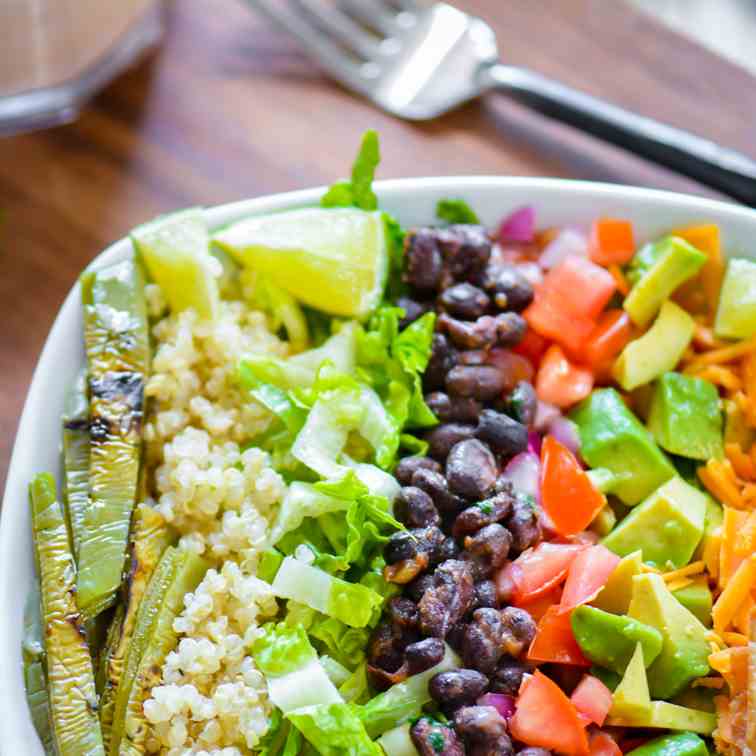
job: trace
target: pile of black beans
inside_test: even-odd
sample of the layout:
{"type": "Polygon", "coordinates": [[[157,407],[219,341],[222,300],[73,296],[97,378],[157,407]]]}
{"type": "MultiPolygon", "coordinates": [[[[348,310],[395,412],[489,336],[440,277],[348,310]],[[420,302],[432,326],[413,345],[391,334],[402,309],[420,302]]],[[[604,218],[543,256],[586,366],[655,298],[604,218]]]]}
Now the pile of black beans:
{"type": "MultiPolygon", "coordinates": [[[[441,422],[427,434],[429,456],[404,458],[394,472],[402,487],[394,511],[408,530],[395,533],[385,547],[385,578],[403,586],[402,594],[391,599],[384,617],[372,636],[367,657],[372,683],[382,689],[438,664],[444,656],[444,641],[457,652],[464,666],[437,674],[430,681],[429,690],[443,718],[422,717],[411,727],[412,740],[421,755],[509,756],[517,751],[509,736],[506,719],[494,708],[475,704],[486,691],[516,695],[527,666],[522,660],[537,628],[528,612],[506,604],[508,598],[493,578],[509,561],[542,539],[536,504],[500,477],[508,460],[528,447],[528,429],[535,417],[536,397],[531,383],[516,380],[492,356],[517,345],[527,329],[520,312],[531,302],[534,289],[518,269],[492,255],[492,241],[483,227],[457,224],[446,228],[422,228],[408,233],[405,250],[405,277],[411,296],[399,299],[407,324],[432,309],[438,313],[431,357],[423,379],[427,402],[441,422]]],[[[543,749],[525,748],[518,752],[524,756],[544,756],[543,749]]]]}

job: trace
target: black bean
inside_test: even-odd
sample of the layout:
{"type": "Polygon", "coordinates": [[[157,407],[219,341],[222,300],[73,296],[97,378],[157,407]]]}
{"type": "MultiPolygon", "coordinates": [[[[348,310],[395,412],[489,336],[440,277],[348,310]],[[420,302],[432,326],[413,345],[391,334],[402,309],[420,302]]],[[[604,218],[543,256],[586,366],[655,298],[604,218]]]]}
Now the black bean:
{"type": "Polygon", "coordinates": [[[475,225],[454,225],[447,228],[437,230],[437,239],[445,262],[451,274],[459,280],[466,280],[478,277],[485,269],[491,254],[492,244],[484,227],[475,225]]]}
{"type": "Polygon", "coordinates": [[[465,665],[488,675],[493,673],[503,653],[502,640],[504,630],[500,612],[493,608],[479,608],[473,613],[473,617],[466,627],[462,645],[462,657],[465,665]]]}
{"type": "Polygon", "coordinates": [[[445,561],[452,559],[458,559],[460,556],[460,549],[453,537],[447,537],[441,545],[435,550],[434,557],[439,563],[445,561]]]}
{"type": "Polygon", "coordinates": [[[417,674],[431,668],[437,664],[442,660],[445,651],[444,642],[438,638],[426,638],[422,640],[409,645],[405,648],[405,658],[408,665],[410,675],[417,674]]]}
{"type": "Polygon", "coordinates": [[[473,555],[486,561],[490,566],[491,570],[495,570],[503,566],[507,558],[512,541],[512,537],[508,530],[498,523],[492,523],[477,531],[474,535],[466,537],[464,543],[465,549],[473,555]]]}
{"type": "Polygon", "coordinates": [[[425,400],[427,405],[431,409],[441,422],[451,422],[476,423],[482,409],[482,404],[473,398],[463,397],[449,397],[446,393],[438,391],[426,395],[425,400]]]}
{"type": "Polygon", "coordinates": [[[453,515],[459,512],[465,505],[464,500],[454,494],[449,490],[446,478],[438,472],[427,469],[418,469],[412,477],[412,485],[421,489],[430,495],[439,511],[445,515],[453,515]]]}
{"type": "Polygon", "coordinates": [[[491,691],[506,694],[517,697],[524,674],[530,670],[522,663],[510,657],[504,657],[501,661],[491,677],[491,691]]]}
{"type": "Polygon", "coordinates": [[[429,445],[429,454],[436,460],[442,461],[446,460],[447,456],[454,445],[463,440],[474,438],[475,426],[470,424],[452,423],[446,423],[435,427],[425,434],[425,439],[429,445]]]}
{"type": "Polygon", "coordinates": [[[446,388],[448,393],[453,396],[470,397],[483,401],[490,401],[499,396],[506,387],[506,376],[496,367],[485,365],[479,366],[456,366],[451,369],[446,376],[446,388]]]}
{"type": "Polygon", "coordinates": [[[423,553],[427,554],[431,565],[439,564],[442,561],[441,556],[446,537],[439,527],[432,525],[420,528],[413,528],[409,532],[416,540],[419,548],[423,553]]]}
{"type": "Polygon", "coordinates": [[[434,333],[432,340],[431,355],[423,377],[423,382],[426,390],[443,389],[448,372],[457,364],[457,352],[445,335],[438,333],[434,333]]]}
{"type": "Polygon", "coordinates": [[[473,745],[465,751],[468,756],[514,756],[515,751],[510,738],[507,736],[503,736],[490,742],[473,745]]]}
{"type": "Polygon", "coordinates": [[[399,327],[403,329],[426,313],[432,310],[432,303],[420,302],[407,297],[402,297],[397,300],[396,305],[404,310],[404,317],[400,320],[399,327]]]}
{"type": "Polygon", "coordinates": [[[465,366],[474,366],[488,364],[489,352],[484,349],[476,349],[474,350],[467,350],[459,351],[457,357],[457,364],[465,366]]]}
{"type": "Polygon", "coordinates": [[[417,528],[440,524],[441,519],[431,497],[422,489],[412,486],[402,487],[394,503],[395,516],[408,527],[417,528]]]}
{"type": "Polygon", "coordinates": [[[484,283],[484,288],[493,294],[494,302],[499,309],[519,312],[530,304],[534,294],[533,287],[525,276],[514,265],[498,264],[490,265],[486,271],[486,279],[484,283]]]}
{"type": "Polygon", "coordinates": [[[490,348],[500,341],[499,332],[499,324],[498,319],[488,315],[482,316],[472,322],[457,320],[443,313],[437,320],[437,329],[447,334],[456,347],[463,350],[478,350],[490,348]]]}
{"type": "MultiPolygon", "coordinates": [[[[454,725],[457,732],[463,739],[467,745],[474,747],[478,746],[501,747],[502,741],[509,744],[509,753],[513,752],[507,732],[507,722],[497,709],[491,706],[467,706],[458,710],[454,716],[454,725]]],[[[498,754],[499,750],[492,751],[498,754]]]]}
{"type": "Polygon", "coordinates": [[[460,283],[445,289],[439,297],[439,302],[444,309],[453,316],[467,320],[475,320],[486,312],[490,304],[488,295],[477,287],[469,283],[460,283]]]}
{"type": "Polygon", "coordinates": [[[472,703],[484,692],[488,684],[488,677],[473,669],[455,669],[440,673],[431,678],[428,687],[428,691],[434,700],[449,710],[472,703]]]}
{"type": "Polygon", "coordinates": [[[525,334],[527,326],[526,322],[522,316],[513,312],[508,312],[497,315],[495,319],[496,324],[497,344],[502,347],[513,347],[520,343],[525,334]]]}
{"type": "Polygon", "coordinates": [[[418,602],[421,600],[426,590],[434,584],[433,575],[426,573],[421,575],[406,585],[404,589],[405,595],[413,601],[418,602]]]}
{"type": "Polygon", "coordinates": [[[428,554],[421,552],[414,557],[396,562],[396,563],[386,566],[383,571],[384,579],[389,582],[403,585],[416,579],[429,565],[429,558],[428,554]]]}
{"type": "Polygon", "coordinates": [[[479,580],[475,585],[475,599],[474,601],[476,608],[485,608],[483,607],[497,608],[499,604],[497,594],[497,590],[495,582],[489,579],[479,580]]]}
{"type": "Polygon", "coordinates": [[[461,654],[465,630],[467,622],[461,621],[454,624],[449,631],[445,640],[452,649],[461,654]]]}
{"type": "Polygon", "coordinates": [[[392,623],[402,628],[413,629],[417,627],[419,620],[419,613],[416,605],[410,598],[399,596],[395,596],[390,599],[387,605],[387,615],[391,619],[392,623]]]}
{"type": "Polygon", "coordinates": [[[465,756],[465,750],[454,730],[450,727],[425,717],[421,717],[410,729],[410,734],[412,741],[420,756],[465,756]]]}
{"type": "Polygon", "coordinates": [[[386,621],[380,623],[372,633],[368,646],[367,655],[368,662],[373,666],[389,672],[397,671],[404,662],[404,650],[411,639],[406,638],[403,629],[386,621]]]}
{"type": "Polygon", "coordinates": [[[521,655],[526,648],[531,644],[536,632],[536,623],[526,610],[510,606],[501,611],[501,620],[503,625],[502,646],[505,652],[515,658],[521,655]]]}
{"type": "Polygon", "coordinates": [[[481,500],[486,498],[493,490],[497,477],[497,468],[496,461],[490,449],[483,443],[475,438],[456,443],[450,451],[446,461],[445,474],[451,491],[458,495],[471,500],[481,500]]]}
{"type": "Polygon", "coordinates": [[[394,471],[394,475],[402,486],[414,485],[412,478],[415,472],[421,469],[433,471],[441,473],[443,468],[437,461],[428,457],[420,456],[412,456],[404,458],[398,462],[394,471]]]}
{"type": "Polygon", "coordinates": [[[512,500],[512,510],[506,525],[512,536],[512,548],[515,552],[519,553],[539,542],[541,538],[541,530],[537,507],[532,498],[518,493],[512,500]]]}
{"type": "Polygon", "coordinates": [[[423,634],[435,637],[444,638],[454,624],[461,620],[471,605],[474,597],[474,585],[471,570],[465,562],[458,560],[446,560],[433,572],[433,582],[423,595],[418,605],[420,616],[420,627],[423,634]]]}
{"type": "Polygon", "coordinates": [[[491,409],[485,409],[480,414],[475,436],[489,445],[494,452],[507,458],[514,456],[526,450],[528,443],[528,431],[526,426],[504,414],[491,409]]]}
{"type": "Polygon", "coordinates": [[[405,280],[416,289],[427,292],[437,289],[441,278],[443,263],[443,258],[433,229],[418,229],[407,234],[405,238],[405,280]]]}
{"type": "Polygon", "coordinates": [[[505,490],[487,499],[465,509],[457,516],[454,522],[452,532],[455,538],[461,538],[475,533],[482,528],[490,524],[500,522],[510,515],[514,498],[509,492],[505,490]]]}
{"type": "Polygon", "coordinates": [[[390,537],[384,549],[384,558],[389,565],[394,564],[403,560],[410,559],[416,556],[420,549],[416,538],[408,531],[398,531],[390,537]]]}
{"type": "Polygon", "coordinates": [[[520,381],[515,386],[508,398],[508,408],[509,414],[522,424],[529,427],[533,425],[537,407],[537,397],[532,384],[526,381],[520,381]]]}
{"type": "Polygon", "coordinates": [[[543,748],[537,747],[527,747],[522,749],[517,752],[518,756],[551,756],[552,751],[543,748]]]}

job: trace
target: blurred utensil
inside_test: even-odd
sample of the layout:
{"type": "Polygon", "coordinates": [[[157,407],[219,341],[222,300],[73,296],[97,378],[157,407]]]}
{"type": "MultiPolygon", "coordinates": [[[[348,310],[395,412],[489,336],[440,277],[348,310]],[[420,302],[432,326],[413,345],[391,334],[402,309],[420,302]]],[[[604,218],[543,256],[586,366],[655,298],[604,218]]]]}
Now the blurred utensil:
{"type": "Polygon", "coordinates": [[[396,116],[411,120],[429,120],[494,89],[503,92],[515,100],[547,116],[566,123],[715,188],[748,205],[756,206],[756,160],[699,136],[640,115],[564,85],[525,68],[501,63],[494,33],[488,24],[445,3],[422,4],[419,0],[342,0],[337,7],[324,0],[246,0],[250,5],[297,39],[328,73],[346,87],[362,95],[396,116]]]}

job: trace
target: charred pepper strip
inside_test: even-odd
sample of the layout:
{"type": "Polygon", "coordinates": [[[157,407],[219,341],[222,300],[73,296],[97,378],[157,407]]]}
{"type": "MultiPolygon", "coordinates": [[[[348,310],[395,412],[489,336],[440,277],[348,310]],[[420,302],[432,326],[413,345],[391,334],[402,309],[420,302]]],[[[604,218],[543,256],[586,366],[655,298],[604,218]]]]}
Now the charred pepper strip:
{"type": "Polygon", "coordinates": [[[49,473],[36,475],[30,486],[30,501],[36,561],[40,576],[41,616],[45,629],[46,668],[53,737],[56,750],[60,756],[101,756],[104,752],[97,712],[98,706],[92,664],[75,598],[75,568],[69,545],[69,538],[63,512],[56,495],[55,481],[49,473]]]}
{"type": "Polygon", "coordinates": [[[32,588],[28,596],[24,613],[24,632],[22,644],[24,679],[27,699],[33,723],[47,754],[53,754],[50,705],[46,681],[44,638],[41,617],[39,581],[35,578],[32,588]]]}
{"type": "Polygon", "coordinates": [[[74,558],[78,563],[80,546],[84,532],[86,512],[89,504],[89,408],[86,371],[82,370],[68,391],[63,419],[63,460],[64,482],[64,500],[71,534],[74,558]]]}
{"type": "Polygon", "coordinates": [[[126,260],[94,273],[86,273],[82,278],[82,294],[84,305],[85,339],[88,364],[90,404],[90,453],[89,486],[90,503],[87,507],[79,554],[78,597],[82,612],[88,617],[94,617],[113,602],[122,580],[131,517],[137,490],[141,445],[143,391],[149,363],[149,344],[143,275],[139,264],[132,260],[126,260]]]}
{"type": "Polygon", "coordinates": [[[164,552],[152,576],[138,611],[131,641],[128,646],[117,692],[109,750],[111,756],[144,753],[148,726],[143,713],[143,703],[152,687],[159,682],[161,663],[176,644],[177,635],[172,624],[183,607],[184,596],[195,590],[210,565],[193,553],[170,546],[164,552]]]}
{"type": "Polygon", "coordinates": [[[140,503],[135,510],[130,549],[131,555],[130,568],[127,575],[125,604],[119,605],[120,621],[113,631],[112,640],[103,656],[100,718],[106,749],[109,744],[115,708],[117,690],[122,675],[125,658],[134,633],[139,609],[151,577],[154,572],[163,553],[170,543],[171,537],[162,515],[145,503],[140,503]]]}

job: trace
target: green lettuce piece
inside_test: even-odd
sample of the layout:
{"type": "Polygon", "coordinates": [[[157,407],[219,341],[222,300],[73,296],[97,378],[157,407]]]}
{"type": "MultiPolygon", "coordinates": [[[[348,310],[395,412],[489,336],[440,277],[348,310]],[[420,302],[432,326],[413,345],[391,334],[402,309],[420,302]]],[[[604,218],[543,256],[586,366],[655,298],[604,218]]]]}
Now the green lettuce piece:
{"type": "Polygon", "coordinates": [[[311,645],[304,628],[283,625],[267,624],[261,630],[261,635],[253,642],[252,651],[257,667],[267,676],[279,676],[288,674],[317,658],[317,654],[311,645]]]}
{"type": "Polygon", "coordinates": [[[382,749],[370,739],[363,723],[352,705],[344,703],[338,704],[323,704],[307,707],[288,713],[287,717],[292,723],[316,749],[323,756],[343,756],[347,753],[351,756],[383,756],[382,749]]]}
{"type": "MultiPolygon", "coordinates": [[[[287,533],[300,527],[304,520],[309,517],[318,517],[326,513],[347,510],[350,501],[342,497],[333,496],[321,490],[318,483],[312,484],[296,481],[290,485],[280,507],[270,533],[270,540],[274,545],[287,533]]],[[[348,471],[350,476],[355,477],[353,471],[348,471]]],[[[364,485],[360,484],[364,490],[364,485]]]]}
{"type": "Polygon", "coordinates": [[[342,684],[339,688],[339,693],[347,703],[355,703],[359,704],[364,703],[369,699],[369,688],[367,674],[367,665],[363,661],[342,684]]]}
{"type": "Polygon", "coordinates": [[[349,670],[354,670],[364,659],[370,632],[367,628],[354,628],[349,626],[337,619],[318,613],[308,629],[311,639],[317,641],[325,652],[349,670]]]}
{"type": "Polygon", "coordinates": [[[309,342],[308,325],[300,304],[292,295],[273,283],[266,276],[256,274],[252,293],[247,296],[249,303],[254,307],[263,311],[269,316],[269,328],[275,332],[283,327],[286,331],[287,338],[293,350],[300,351],[306,348],[309,342]]]}
{"type": "Polygon", "coordinates": [[[335,659],[327,655],[320,656],[320,662],[327,674],[330,680],[338,687],[342,686],[351,676],[351,671],[335,659]]]}
{"type": "Polygon", "coordinates": [[[273,548],[269,548],[262,552],[259,559],[256,576],[263,581],[270,583],[272,582],[283,560],[284,556],[281,552],[273,548]]]}
{"type": "Polygon", "coordinates": [[[378,134],[373,130],[369,130],[364,133],[359,150],[352,167],[351,180],[338,182],[331,186],[321,200],[321,206],[325,207],[344,206],[354,206],[367,211],[377,210],[378,204],[377,197],[371,188],[376,168],[380,161],[380,152],[378,134]]]}
{"type": "Polygon", "coordinates": [[[436,208],[436,216],[440,219],[452,224],[479,224],[480,222],[477,215],[465,200],[458,198],[448,198],[438,201],[436,208]]]}

